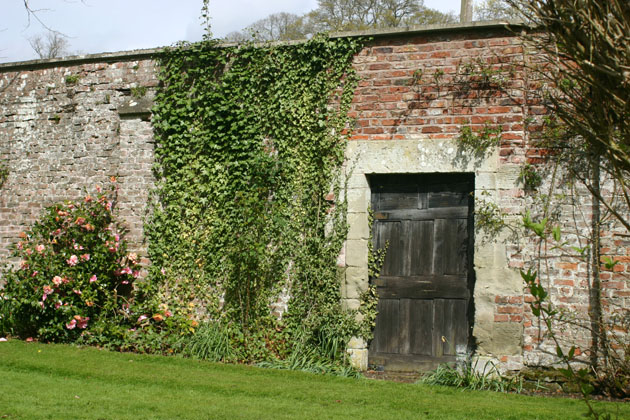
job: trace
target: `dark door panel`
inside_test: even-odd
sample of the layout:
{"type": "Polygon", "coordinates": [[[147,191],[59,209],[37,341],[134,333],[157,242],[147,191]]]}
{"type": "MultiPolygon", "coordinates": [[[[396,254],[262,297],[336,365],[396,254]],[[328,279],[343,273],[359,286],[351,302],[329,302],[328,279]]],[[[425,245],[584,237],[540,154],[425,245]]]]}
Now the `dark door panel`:
{"type": "Polygon", "coordinates": [[[372,207],[374,214],[373,236],[375,249],[388,248],[379,278],[370,280],[377,286],[379,300],[374,339],[370,345],[369,354],[370,364],[384,367],[388,370],[422,370],[434,368],[437,364],[454,361],[458,353],[466,350],[471,323],[468,315],[474,280],[472,266],[472,218],[474,178],[469,174],[447,174],[373,176],[370,181],[372,188],[372,207]]]}

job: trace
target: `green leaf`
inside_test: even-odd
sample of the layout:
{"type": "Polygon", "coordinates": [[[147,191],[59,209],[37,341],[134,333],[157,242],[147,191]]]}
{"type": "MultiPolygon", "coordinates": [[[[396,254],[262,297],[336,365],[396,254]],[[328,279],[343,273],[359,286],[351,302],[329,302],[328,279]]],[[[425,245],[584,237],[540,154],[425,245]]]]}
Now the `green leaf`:
{"type": "Polygon", "coordinates": [[[561,231],[559,226],[554,226],[552,230],[553,237],[556,242],[560,242],[561,238],[561,231]]]}

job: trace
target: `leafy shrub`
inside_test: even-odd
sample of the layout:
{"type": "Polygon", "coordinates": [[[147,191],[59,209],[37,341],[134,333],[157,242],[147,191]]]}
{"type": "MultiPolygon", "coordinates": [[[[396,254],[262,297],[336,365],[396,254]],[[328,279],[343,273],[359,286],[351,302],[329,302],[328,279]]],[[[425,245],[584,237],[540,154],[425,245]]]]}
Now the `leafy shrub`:
{"type": "Polygon", "coordinates": [[[520,392],[523,387],[522,378],[518,377],[506,377],[501,375],[493,364],[486,364],[482,370],[477,370],[477,361],[473,364],[469,362],[460,368],[453,367],[446,364],[442,364],[434,371],[427,374],[421,378],[419,382],[431,385],[438,385],[455,387],[473,390],[489,390],[499,392],[520,392]]]}
{"type": "Polygon", "coordinates": [[[361,377],[360,373],[349,364],[349,361],[345,352],[346,340],[336,335],[334,329],[330,329],[321,331],[313,337],[312,333],[301,330],[295,334],[297,338],[291,352],[284,359],[273,359],[266,361],[259,362],[256,366],[267,368],[277,369],[294,370],[320,374],[329,374],[346,377],[361,377]]]}
{"type": "Polygon", "coordinates": [[[127,245],[123,237],[124,231],[112,215],[113,201],[97,186],[97,194],[93,196],[89,194],[79,201],[56,204],[45,209],[42,218],[28,231],[20,234],[20,241],[12,248],[12,257],[20,260],[19,267],[5,270],[1,281],[4,285],[0,292],[0,333],[13,335],[24,338],[31,337],[46,341],[65,342],[74,341],[94,323],[118,316],[129,307],[127,298],[132,289],[132,283],[138,275],[138,257],[134,254],[127,254],[127,245]]]}
{"type": "Polygon", "coordinates": [[[207,360],[215,362],[230,361],[235,360],[236,353],[231,344],[228,330],[218,322],[208,322],[201,325],[195,334],[188,339],[183,351],[183,355],[198,359],[207,360]]]}

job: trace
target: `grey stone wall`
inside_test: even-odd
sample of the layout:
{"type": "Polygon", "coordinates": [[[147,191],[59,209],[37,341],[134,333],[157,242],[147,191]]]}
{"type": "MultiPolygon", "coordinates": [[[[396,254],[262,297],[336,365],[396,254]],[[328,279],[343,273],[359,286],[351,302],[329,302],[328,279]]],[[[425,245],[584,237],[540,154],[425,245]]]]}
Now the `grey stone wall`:
{"type": "Polygon", "coordinates": [[[142,220],[147,200],[147,194],[153,183],[151,168],[153,157],[152,131],[147,113],[135,112],[120,113],[119,109],[135,99],[132,95],[133,88],[144,87],[149,95],[157,85],[155,62],[146,56],[138,58],[122,56],[111,62],[105,57],[99,57],[103,61],[84,60],[51,63],[39,62],[0,66],[0,158],[8,168],[9,175],[0,192],[0,261],[6,263],[10,244],[39,217],[43,208],[56,202],[79,197],[84,190],[93,191],[96,185],[107,187],[110,183],[110,177],[116,177],[119,186],[118,213],[130,228],[131,249],[143,254],[142,233],[142,220]]]}

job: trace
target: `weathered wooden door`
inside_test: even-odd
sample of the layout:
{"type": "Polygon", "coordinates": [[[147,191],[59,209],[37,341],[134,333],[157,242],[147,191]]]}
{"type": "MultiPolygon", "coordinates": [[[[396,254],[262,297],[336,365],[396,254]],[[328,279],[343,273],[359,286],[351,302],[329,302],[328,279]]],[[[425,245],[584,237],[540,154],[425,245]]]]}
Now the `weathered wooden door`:
{"type": "Polygon", "coordinates": [[[472,315],[471,299],[475,276],[472,267],[473,232],[472,219],[474,178],[472,174],[432,174],[428,175],[381,175],[371,177],[372,209],[374,213],[373,239],[376,250],[388,246],[380,277],[370,280],[376,285],[379,298],[374,338],[369,347],[369,364],[387,370],[426,370],[435,368],[438,364],[455,361],[456,355],[467,351],[472,315]]]}

